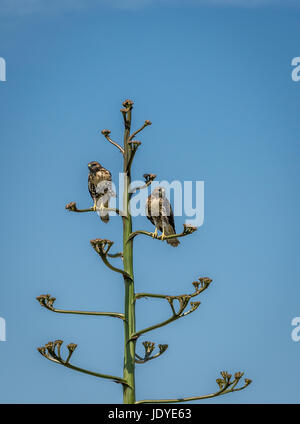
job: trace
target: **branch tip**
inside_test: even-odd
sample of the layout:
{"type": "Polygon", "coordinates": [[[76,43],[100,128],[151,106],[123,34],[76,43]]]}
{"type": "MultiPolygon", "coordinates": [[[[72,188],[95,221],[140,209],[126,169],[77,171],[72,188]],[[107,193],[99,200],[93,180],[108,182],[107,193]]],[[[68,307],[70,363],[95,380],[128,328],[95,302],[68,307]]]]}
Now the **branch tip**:
{"type": "Polygon", "coordinates": [[[129,141],[128,144],[131,145],[132,149],[137,149],[142,143],[140,141],[136,140],[131,140],[133,141],[129,141]]]}
{"type": "Polygon", "coordinates": [[[124,155],[124,149],[117,143],[110,138],[111,131],[107,129],[102,130],[101,132],[110,143],[119,149],[122,154],[124,155]]]}
{"type": "Polygon", "coordinates": [[[233,392],[242,390],[246,388],[252,381],[246,378],[243,386],[236,388],[240,380],[243,375],[241,372],[235,373],[233,381],[232,379],[231,381],[232,375],[224,371],[221,374],[222,378],[217,378],[216,381],[219,388],[217,392],[207,395],[200,396],[170,399],[147,400],[137,401],[136,404],[162,403],[171,403],[188,402],[198,400],[202,400],[219,396],[233,392]]]}
{"type": "Polygon", "coordinates": [[[58,313],[69,314],[87,315],[94,316],[102,316],[115,317],[124,320],[125,318],[124,314],[123,313],[111,312],[100,312],[86,311],[72,310],[68,310],[58,309],[53,307],[53,304],[56,299],[55,297],[51,297],[48,293],[48,295],[41,295],[36,298],[39,301],[40,305],[51,311],[58,313]]]}
{"type": "Polygon", "coordinates": [[[90,375],[111,380],[115,382],[120,383],[128,387],[128,383],[123,379],[115,376],[98,373],[81,368],[80,368],[69,363],[69,361],[77,346],[75,343],[71,343],[66,346],[69,352],[68,357],[65,359],[62,358],[61,353],[61,347],[64,341],[60,340],[55,341],[46,343],[44,346],[37,348],[38,352],[49,360],[53,362],[58,363],[64,366],[73,370],[78,371],[90,375]]]}
{"type": "Polygon", "coordinates": [[[199,278],[199,280],[202,286],[209,286],[210,284],[213,280],[207,277],[203,277],[199,278]]]}
{"type": "Polygon", "coordinates": [[[98,238],[100,239],[95,239],[90,241],[91,246],[92,246],[97,253],[98,253],[105,265],[114,271],[122,274],[123,276],[132,280],[132,276],[130,275],[125,271],[121,269],[117,268],[110,264],[110,263],[107,258],[109,250],[113,244],[113,242],[109,240],[105,239],[102,239],[98,238]]]}
{"type": "Polygon", "coordinates": [[[158,345],[160,352],[160,354],[164,353],[168,348],[168,344],[160,344],[158,345]]]}
{"type": "Polygon", "coordinates": [[[153,233],[147,231],[141,230],[136,231],[130,234],[128,239],[127,242],[128,242],[133,239],[138,235],[145,235],[149,237],[154,238],[161,241],[170,239],[183,237],[191,234],[197,231],[197,227],[192,226],[188,224],[183,224],[184,229],[183,229],[182,233],[174,234],[166,236],[162,239],[162,236],[153,237],[153,233]]]}
{"type": "Polygon", "coordinates": [[[179,297],[185,296],[189,296],[189,298],[192,298],[197,296],[201,293],[207,289],[212,281],[212,279],[205,277],[201,278],[197,281],[192,282],[193,285],[195,289],[196,290],[192,293],[187,295],[185,294],[177,296],[166,295],[164,294],[142,293],[136,293],[135,298],[136,300],[141,298],[145,298],[149,297],[153,298],[166,299],[171,305],[171,301],[173,298],[173,300],[179,297]]]}
{"type": "Polygon", "coordinates": [[[148,120],[145,120],[144,124],[129,137],[129,141],[131,140],[146,127],[152,125],[152,122],[148,120]]]}
{"type": "Polygon", "coordinates": [[[147,341],[146,341],[142,343],[145,349],[145,357],[146,357],[150,356],[153,351],[155,347],[155,343],[147,341]]]}
{"type": "Polygon", "coordinates": [[[65,209],[71,211],[75,211],[73,212],[77,211],[77,207],[76,202],[72,202],[68,203],[65,207],[65,209]]]}
{"type": "Polygon", "coordinates": [[[196,310],[200,305],[202,303],[199,301],[195,301],[197,302],[190,302],[191,309],[190,311],[192,312],[196,310]]]}
{"type": "Polygon", "coordinates": [[[124,108],[132,108],[134,103],[132,100],[128,99],[126,99],[122,104],[124,108]]]}
{"type": "Polygon", "coordinates": [[[37,297],[36,296],[36,300],[38,300],[41,306],[42,306],[48,309],[52,310],[54,309],[53,305],[56,300],[56,298],[55,297],[51,297],[51,295],[47,294],[45,295],[41,295],[37,297]]]}
{"type": "Polygon", "coordinates": [[[106,239],[102,239],[98,238],[98,239],[89,240],[91,245],[98,254],[100,254],[107,255],[111,247],[114,243],[113,241],[106,239]]]}
{"type": "Polygon", "coordinates": [[[178,319],[188,315],[196,310],[199,306],[201,302],[190,302],[191,298],[200,293],[200,291],[195,294],[191,295],[172,296],[162,295],[153,295],[145,293],[138,293],[135,298],[137,299],[143,297],[154,297],[163,298],[167,300],[171,308],[172,312],[172,316],[164,321],[146,328],[139,331],[134,334],[135,337],[139,337],[143,334],[147,332],[151,331],[164,326],[178,319]],[[179,304],[178,310],[176,311],[174,303],[175,300],[177,300],[179,304]],[[190,305],[190,309],[188,311],[184,312],[188,305],[190,305]]]}
{"type": "Polygon", "coordinates": [[[73,343],[71,343],[67,345],[67,347],[69,351],[69,352],[73,353],[77,347],[77,344],[73,343]]]}
{"type": "Polygon", "coordinates": [[[102,130],[101,132],[105,137],[110,135],[111,133],[111,131],[107,129],[102,130]]]}
{"type": "Polygon", "coordinates": [[[156,177],[156,174],[143,174],[143,178],[145,179],[145,183],[149,183],[153,181],[156,177]]]}
{"type": "Polygon", "coordinates": [[[153,352],[155,348],[155,342],[146,341],[142,343],[144,347],[145,351],[144,357],[142,357],[136,354],[136,360],[135,362],[139,364],[145,363],[160,356],[167,350],[168,346],[167,344],[159,344],[158,347],[159,351],[154,355],[152,355],[153,352]]]}
{"type": "Polygon", "coordinates": [[[184,229],[183,234],[188,235],[188,234],[192,234],[193,232],[197,231],[197,227],[193,226],[189,224],[183,224],[184,229]]]}
{"type": "Polygon", "coordinates": [[[156,175],[154,174],[143,174],[143,177],[145,181],[145,184],[142,186],[136,187],[130,190],[132,194],[139,190],[146,188],[151,185],[151,184],[154,180],[156,177],[156,175]]]}

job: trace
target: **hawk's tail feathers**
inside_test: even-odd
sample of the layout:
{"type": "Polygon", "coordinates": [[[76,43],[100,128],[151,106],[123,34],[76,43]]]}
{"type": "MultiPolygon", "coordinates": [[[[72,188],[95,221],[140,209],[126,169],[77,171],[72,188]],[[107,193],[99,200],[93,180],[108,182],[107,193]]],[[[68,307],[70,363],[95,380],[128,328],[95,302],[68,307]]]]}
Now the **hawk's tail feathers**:
{"type": "Polygon", "coordinates": [[[109,214],[107,213],[104,214],[106,215],[101,215],[100,213],[100,218],[104,223],[108,223],[109,221],[109,214]]]}
{"type": "MultiPolygon", "coordinates": [[[[175,227],[174,227],[169,223],[164,227],[165,231],[165,234],[168,235],[173,235],[177,232],[175,232],[175,227]]],[[[177,247],[180,243],[178,239],[176,238],[171,238],[166,240],[168,244],[169,244],[174,247],[177,247]]]]}
{"type": "Polygon", "coordinates": [[[168,239],[166,240],[168,244],[169,244],[174,247],[177,247],[180,243],[178,239],[176,238],[170,238],[172,239],[168,239]]]}

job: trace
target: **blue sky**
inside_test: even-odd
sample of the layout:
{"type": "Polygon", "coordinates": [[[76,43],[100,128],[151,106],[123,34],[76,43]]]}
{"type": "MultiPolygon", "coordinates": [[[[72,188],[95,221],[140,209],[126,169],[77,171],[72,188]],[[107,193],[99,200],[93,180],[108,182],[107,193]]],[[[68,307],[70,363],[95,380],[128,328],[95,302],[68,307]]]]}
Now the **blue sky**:
{"type": "MultiPolygon", "coordinates": [[[[184,239],[176,250],[161,242],[141,237],[135,241],[135,268],[136,290],[176,294],[190,292],[192,281],[201,276],[211,276],[213,284],[199,299],[203,303],[195,313],[141,339],[170,344],[163,357],[137,367],[137,399],[209,394],[217,389],[215,381],[220,371],[244,371],[254,382],[247,390],[209,401],[226,403],[299,402],[300,344],[291,340],[291,319],[300,315],[299,263],[297,250],[299,235],[299,114],[300,84],[291,80],[291,58],[300,56],[299,11],[296,2],[252,2],[240,1],[192,2],[147,1],[137,7],[136,2],[124,2],[129,7],[111,7],[105,2],[59,2],[30,1],[0,2],[0,55],[7,61],[7,82],[0,82],[0,100],[2,236],[0,314],[7,322],[7,341],[0,343],[1,370],[0,402],[114,403],[122,400],[121,388],[116,384],[70,371],[45,360],[37,354],[36,347],[56,338],[79,344],[73,360],[76,365],[116,375],[122,374],[123,331],[121,322],[110,318],[82,317],[54,314],[41,308],[34,297],[48,292],[57,298],[56,307],[110,311],[123,311],[123,281],[103,265],[88,243],[96,237],[114,239],[116,250],[121,241],[121,222],[116,216],[105,226],[96,215],[67,213],[63,206],[72,199],[83,207],[92,205],[87,189],[87,162],[98,159],[116,177],[121,167],[120,153],[103,140],[99,130],[109,127],[116,140],[122,137],[121,102],[128,97],[135,101],[133,126],[137,127],[147,118],[154,123],[140,138],[143,143],[136,157],[133,175],[139,179],[144,172],[156,173],[160,180],[205,180],[205,222],[198,232],[184,239]]],[[[168,305],[160,300],[139,300],[137,307],[137,329],[169,317],[168,305]]],[[[153,229],[148,220],[138,217],[134,225],[138,229],[153,229]]],[[[176,223],[179,229],[186,218],[178,217],[176,223]]]]}
{"type": "MultiPolygon", "coordinates": [[[[46,0],[2,0],[0,7],[1,12],[16,14],[47,13],[50,11],[59,11],[64,10],[75,11],[86,10],[88,11],[92,9],[97,10],[105,8],[108,9],[131,10],[140,10],[145,8],[160,7],[181,7],[183,3],[178,0],[111,0],[54,0],[50,2],[46,0]]],[[[185,0],[185,8],[194,7],[210,6],[215,7],[219,6],[232,7],[253,8],[268,6],[275,6],[294,7],[298,5],[297,0],[185,0]]]]}

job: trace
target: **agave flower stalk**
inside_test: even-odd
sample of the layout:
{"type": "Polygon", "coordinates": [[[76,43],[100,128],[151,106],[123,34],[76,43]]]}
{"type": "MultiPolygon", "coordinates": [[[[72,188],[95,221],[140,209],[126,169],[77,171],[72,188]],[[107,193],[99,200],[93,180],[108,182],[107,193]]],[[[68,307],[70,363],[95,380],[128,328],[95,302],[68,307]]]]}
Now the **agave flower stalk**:
{"type": "MultiPolygon", "coordinates": [[[[106,212],[114,212],[120,216],[123,222],[123,248],[122,252],[111,253],[111,249],[114,243],[110,240],[98,238],[90,241],[91,245],[106,266],[112,271],[118,273],[124,282],[124,312],[113,312],[85,311],[62,309],[54,307],[55,298],[48,294],[38,296],[37,299],[42,307],[50,311],[61,314],[72,314],[116,318],[123,321],[124,327],[124,343],[123,376],[115,376],[84,369],[73,364],[73,355],[77,347],[74,342],[67,345],[68,353],[65,358],[62,351],[63,340],[57,340],[46,344],[37,350],[45,359],[73,370],[120,384],[123,388],[123,400],[124,404],[170,403],[185,402],[208,399],[242,390],[250,384],[251,380],[245,379],[243,384],[237,387],[244,373],[238,372],[233,376],[225,371],[221,372],[221,377],[216,380],[219,390],[208,395],[170,398],[171,399],[156,399],[136,400],[135,368],[137,364],[144,364],[159,357],[167,351],[168,344],[158,344],[158,352],[154,353],[155,343],[151,341],[142,342],[145,352],[143,357],[136,352],[136,345],[142,335],[169,324],[190,314],[197,310],[200,305],[200,301],[194,301],[195,297],[207,290],[213,280],[207,277],[202,277],[192,283],[195,291],[187,294],[174,295],[143,292],[135,293],[133,262],[133,247],[135,238],[140,235],[148,236],[157,240],[163,240],[162,237],[144,230],[137,230],[133,232],[130,205],[131,196],[137,191],[149,187],[156,177],[156,174],[144,174],[145,185],[131,189],[131,169],[137,151],[142,143],[134,138],[152,123],[148,120],[137,130],[131,133],[131,127],[133,104],[132,100],[124,100],[121,112],[123,117],[124,129],[123,146],[112,139],[110,130],[102,130],[105,139],[120,151],[123,158],[124,190],[122,210],[111,208],[104,208],[106,212]],[[136,324],[135,303],[144,298],[166,301],[170,309],[170,317],[163,322],[155,323],[147,328],[136,331],[136,324]],[[112,264],[112,259],[121,258],[123,262],[123,266],[119,268],[112,264]]],[[[186,224],[181,233],[163,237],[164,239],[184,237],[195,232],[198,228],[186,224]]],[[[66,205],[67,211],[80,213],[95,212],[94,208],[79,209],[74,201],[66,205]]]]}

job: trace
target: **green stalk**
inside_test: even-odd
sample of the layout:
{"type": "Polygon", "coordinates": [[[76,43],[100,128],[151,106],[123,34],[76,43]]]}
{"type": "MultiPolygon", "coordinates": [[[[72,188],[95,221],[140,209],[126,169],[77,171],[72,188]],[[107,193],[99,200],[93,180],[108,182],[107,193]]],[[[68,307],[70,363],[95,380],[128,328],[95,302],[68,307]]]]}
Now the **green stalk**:
{"type": "Polygon", "coordinates": [[[124,372],[123,377],[129,386],[123,385],[123,400],[124,404],[135,404],[135,340],[130,340],[135,331],[135,298],[133,274],[133,241],[127,241],[132,231],[132,219],[130,213],[130,194],[128,189],[131,182],[131,174],[130,169],[127,169],[130,159],[130,148],[128,143],[130,135],[131,121],[131,107],[130,107],[125,121],[124,142],[124,186],[123,209],[125,213],[125,217],[123,217],[123,252],[124,270],[131,278],[124,275],[125,291],[125,311],[124,332],[125,336],[124,357],[124,372]]]}

